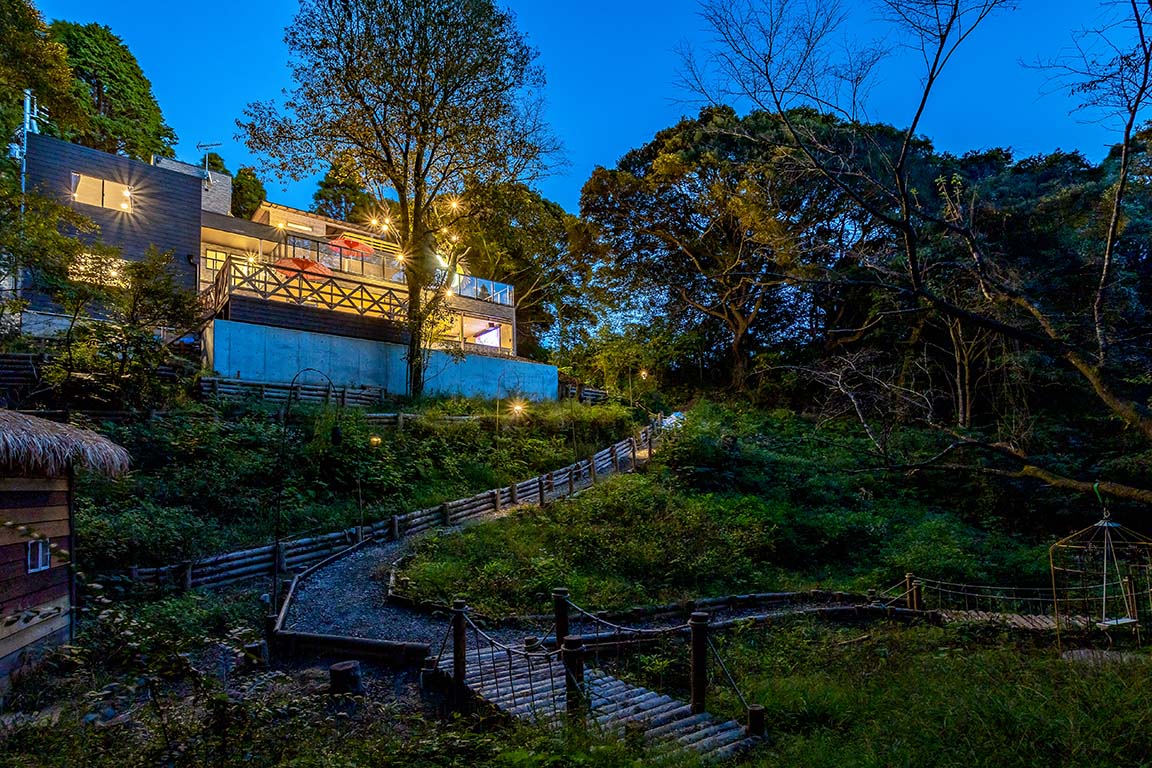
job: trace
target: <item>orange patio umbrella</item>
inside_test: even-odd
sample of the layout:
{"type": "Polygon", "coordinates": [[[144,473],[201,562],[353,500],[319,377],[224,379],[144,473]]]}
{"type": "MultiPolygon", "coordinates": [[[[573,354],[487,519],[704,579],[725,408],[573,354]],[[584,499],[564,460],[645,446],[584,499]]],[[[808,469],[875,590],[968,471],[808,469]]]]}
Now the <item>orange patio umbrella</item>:
{"type": "Polygon", "coordinates": [[[333,271],[319,262],[301,258],[281,258],[272,265],[278,271],[290,277],[303,273],[304,278],[315,277],[325,278],[334,276],[333,271]]]}

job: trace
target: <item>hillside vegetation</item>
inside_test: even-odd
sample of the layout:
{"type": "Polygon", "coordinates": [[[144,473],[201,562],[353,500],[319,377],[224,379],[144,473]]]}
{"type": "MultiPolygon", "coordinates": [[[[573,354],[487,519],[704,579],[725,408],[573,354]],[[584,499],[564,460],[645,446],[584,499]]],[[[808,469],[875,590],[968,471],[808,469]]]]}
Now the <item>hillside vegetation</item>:
{"type": "Polygon", "coordinates": [[[360,410],[296,405],[286,432],[278,408],[260,404],[194,405],[151,420],[108,428],[108,435],[131,452],[134,470],[125,478],[110,481],[87,475],[82,478],[76,498],[79,557],[84,567],[97,569],[168,563],[267,542],[273,537],[278,497],[282,506],[282,533],[287,536],[330,531],[371,521],[515,482],[584,457],[631,432],[634,423],[628,410],[617,405],[530,404],[520,416],[503,413],[497,433],[493,403],[450,400],[427,403],[418,419],[407,420],[404,430],[373,428],[360,410]],[[480,415],[475,421],[444,421],[440,415],[480,415]],[[369,442],[373,433],[382,438],[376,447],[369,442]]]}

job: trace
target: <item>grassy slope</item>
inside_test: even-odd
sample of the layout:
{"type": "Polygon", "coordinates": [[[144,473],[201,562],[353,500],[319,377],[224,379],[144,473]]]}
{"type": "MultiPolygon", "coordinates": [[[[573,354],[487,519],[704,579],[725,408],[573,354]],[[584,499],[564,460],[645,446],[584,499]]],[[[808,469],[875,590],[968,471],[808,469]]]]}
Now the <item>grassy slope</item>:
{"type": "MultiPolygon", "coordinates": [[[[86,568],[117,568],[129,563],[160,564],[266,542],[273,534],[277,494],[283,501],[283,529],[288,536],[337,529],[359,523],[361,498],[366,521],[458,498],[555,468],[603,447],[632,430],[631,414],[617,406],[588,407],[571,404],[532,404],[525,415],[513,421],[503,418],[499,436],[492,421],[446,423],[423,420],[408,424],[403,432],[384,430],[380,447],[369,446],[371,430],[359,410],[297,406],[286,442],[275,409],[263,405],[199,406],[150,422],[112,428],[110,435],[132,453],[134,470],[128,477],[113,482],[84,476],[77,497],[77,527],[80,557],[86,568]],[[339,424],[343,440],[333,445],[332,428],[339,424]]],[[[492,403],[449,401],[427,406],[432,414],[491,410],[492,403]]]]}

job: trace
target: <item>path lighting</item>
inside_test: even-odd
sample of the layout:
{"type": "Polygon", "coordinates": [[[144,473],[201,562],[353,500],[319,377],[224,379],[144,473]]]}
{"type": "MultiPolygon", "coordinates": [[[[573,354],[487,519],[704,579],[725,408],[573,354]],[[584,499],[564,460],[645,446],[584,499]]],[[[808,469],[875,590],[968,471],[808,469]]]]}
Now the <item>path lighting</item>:
{"type": "Polygon", "coordinates": [[[369,444],[371,448],[378,448],[382,443],[382,438],[377,434],[372,434],[369,439],[369,444]]]}
{"type": "Polygon", "coordinates": [[[525,411],[525,406],[522,402],[518,402],[518,401],[513,403],[511,407],[513,412],[515,416],[519,416],[525,411]]]}
{"type": "Polygon", "coordinates": [[[640,372],[641,379],[646,381],[649,375],[647,370],[642,369],[640,372]]]}

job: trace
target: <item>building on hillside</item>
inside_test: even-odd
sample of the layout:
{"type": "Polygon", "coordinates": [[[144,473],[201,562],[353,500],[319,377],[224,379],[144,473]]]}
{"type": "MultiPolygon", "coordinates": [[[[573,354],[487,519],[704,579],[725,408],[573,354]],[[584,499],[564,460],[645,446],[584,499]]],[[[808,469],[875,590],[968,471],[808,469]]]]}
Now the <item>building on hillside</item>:
{"type": "MultiPolygon", "coordinates": [[[[102,241],[121,248],[123,259],[140,259],[151,244],[174,254],[173,267],[181,283],[200,292],[205,309],[205,326],[196,330],[206,367],[225,378],[287,384],[299,370],[311,367],[326,372],[337,385],[378,387],[392,394],[406,393],[407,294],[400,251],[373,224],[345,222],[267,202],[248,220],[230,216],[231,179],[196,166],[162,158],[148,164],[33,134],[28,145],[28,187],[66,202],[100,225],[102,241]]],[[[431,350],[425,392],[500,397],[516,392],[536,400],[557,397],[557,368],[517,357],[515,293],[510,285],[465,274],[451,275],[449,306],[453,314],[431,350]]],[[[29,291],[24,332],[46,335],[59,331],[65,319],[46,297],[29,291]]]]}
{"type": "Polygon", "coordinates": [[[0,552],[0,695],[8,689],[14,676],[32,667],[43,652],[71,641],[73,633],[74,582],[70,556],[73,550],[72,482],[73,470],[77,465],[112,476],[127,470],[130,458],[124,449],[90,431],[0,409],[0,552]]]}

